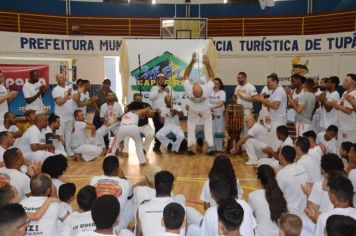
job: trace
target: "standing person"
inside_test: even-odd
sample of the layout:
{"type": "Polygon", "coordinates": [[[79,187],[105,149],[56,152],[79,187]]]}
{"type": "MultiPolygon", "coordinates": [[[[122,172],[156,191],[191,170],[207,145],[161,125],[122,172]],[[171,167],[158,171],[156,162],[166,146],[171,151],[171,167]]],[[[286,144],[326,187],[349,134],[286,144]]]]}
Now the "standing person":
{"type": "MultiPolygon", "coordinates": [[[[208,99],[214,88],[214,84],[212,81],[214,77],[214,73],[211,67],[208,57],[205,54],[203,58],[203,63],[207,69],[208,75],[207,84],[201,86],[199,81],[195,81],[193,85],[190,84],[189,78],[193,65],[197,62],[198,58],[196,53],[193,53],[192,58],[190,63],[186,69],[184,75],[184,80],[183,84],[185,92],[189,99],[188,124],[188,147],[190,148],[196,144],[196,128],[199,117],[202,117],[204,121],[204,135],[207,142],[210,150],[208,154],[212,151],[214,145],[212,127],[212,121],[211,106],[208,99]]],[[[190,151],[189,154],[193,154],[190,151]]]]}
{"type": "Polygon", "coordinates": [[[107,156],[115,155],[118,146],[125,138],[130,137],[134,140],[136,149],[136,153],[139,161],[140,166],[143,166],[147,164],[147,161],[144,152],[142,141],[140,134],[140,130],[138,126],[139,121],[139,117],[146,116],[150,109],[149,107],[145,107],[147,108],[133,110],[123,115],[120,127],[116,131],[113,141],[110,144],[107,152],[107,156]]]}
{"type": "Polygon", "coordinates": [[[337,125],[337,110],[331,106],[333,101],[338,103],[340,99],[340,95],[337,90],[338,87],[340,82],[339,78],[336,76],[332,76],[327,80],[326,87],[327,90],[323,91],[319,97],[320,105],[320,126],[322,130],[323,131],[329,127],[331,125],[337,125]]]}
{"type": "Polygon", "coordinates": [[[55,101],[54,113],[60,117],[61,124],[57,134],[61,135],[65,141],[65,147],[66,153],[70,156],[74,155],[71,149],[71,135],[73,127],[73,116],[74,110],[72,96],[72,86],[65,86],[66,80],[63,74],[56,74],[56,80],[58,85],[52,90],[52,95],[55,101]]]}
{"type": "Polygon", "coordinates": [[[116,95],[111,89],[111,83],[110,79],[104,79],[102,83],[101,89],[95,92],[94,96],[98,96],[98,100],[96,100],[95,107],[95,114],[94,116],[93,123],[98,130],[102,124],[100,118],[100,109],[102,105],[106,102],[106,97],[108,92],[113,92],[115,97],[115,101],[117,102],[118,100],[116,95]]]}
{"type": "MultiPolygon", "coordinates": [[[[144,140],[143,145],[144,151],[146,154],[149,150],[151,144],[155,136],[154,131],[150,125],[149,124],[148,118],[153,116],[154,112],[149,104],[142,101],[142,97],[139,93],[135,93],[133,96],[133,102],[127,105],[127,107],[128,111],[132,111],[140,109],[147,109],[147,111],[140,114],[139,117],[138,124],[139,132],[144,135],[144,140]]],[[[128,150],[128,139],[125,139],[125,146],[124,150],[128,150]]]]}
{"type": "Polygon", "coordinates": [[[8,92],[4,85],[4,76],[2,71],[0,69],[0,124],[4,123],[3,122],[5,113],[8,112],[8,103],[10,102],[17,96],[17,92],[15,91],[8,92]]]}
{"type": "Polygon", "coordinates": [[[209,100],[212,106],[211,108],[214,116],[212,124],[213,124],[214,146],[215,151],[220,152],[224,151],[223,150],[223,144],[225,128],[224,115],[225,106],[224,104],[226,100],[226,94],[224,90],[223,89],[224,86],[222,80],[219,78],[215,78],[214,81],[214,88],[213,92],[209,95],[209,100]]]}
{"type": "Polygon", "coordinates": [[[342,142],[349,141],[354,142],[356,139],[356,113],[353,109],[352,104],[345,98],[352,97],[356,98],[356,74],[347,74],[343,82],[343,87],[346,91],[343,93],[342,97],[339,102],[331,101],[330,105],[338,111],[338,129],[339,127],[338,136],[338,148],[342,142]]]}
{"type": "Polygon", "coordinates": [[[163,119],[164,126],[157,132],[156,137],[163,145],[168,151],[172,150],[179,153],[180,146],[185,137],[179,123],[179,118],[183,116],[183,112],[179,106],[172,104],[172,98],[169,94],[164,98],[165,106],[160,109],[159,113],[161,117],[161,121],[163,119]],[[170,133],[173,133],[175,136],[177,140],[173,141],[166,136],[170,133]]]}
{"type": "Polygon", "coordinates": [[[257,177],[262,186],[262,189],[254,191],[249,194],[249,198],[248,202],[256,218],[257,225],[256,230],[257,234],[261,236],[265,236],[278,235],[278,221],[282,214],[288,212],[287,203],[285,199],[281,190],[278,185],[273,168],[267,165],[260,165],[257,170],[257,177]]]}
{"type": "Polygon", "coordinates": [[[287,95],[283,87],[279,86],[279,80],[277,74],[273,73],[267,76],[267,86],[271,93],[267,99],[265,96],[257,96],[255,99],[268,109],[271,117],[270,122],[270,126],[272,137],[271,141],[272,147],[275,151],[280,146],[280,142],[277,137],[276,132],[277,127],[282,125],[285,126],[287,125],[287,95]]]}
{"type": "MultiPolygon", "coordinates": [[[[237,104],[239,104],[243,106],[245,116],[251,114],[251,110],[253,109],[253,102],[255,102],[254,98],[257,94],[257,90],[256,90],[255,86],[250,83],[247,82],[247,74],[244,72],[239,72],[237,76],[237,80],[238,84],[235,89],[234,96],[236,96],[237,100],[237,104]]],[[[247,128],[244,124],[244,129],[242,130],[242,134],[244,134],[247,132],[247,128]]]]}
{"type": "Polygon", "coordinates": [[[78,109],[82,110],[86,115],[87,110],[87,106],[91,105],[96,103],[96,102],[99,98],[98,96],[94,96],[90,97],[89,93],[91,85],[89,80],[82,80],[81,85],[77,90],[73,92],[74,110],[78,109]]]}
{"type": "Polygon", "coordinates": [[[45,93],[47,89],[47,87],[39,82],[39,74],[38,70],[31,70],[30,73],[30,77],[28,81],[26,81],[22,89],[26,102],[25,111],[30,110],[35,110],[37,115],[38,114],[45,112],[44,105],[42,101],[42,97],[45,93]]]}
{"type": "Polygon", "coordinates": [[[307,79],[304,84],[304,92],[300,95],[298,100],[294,100],[290,101],[290,105],[292,106],[296,113],[296,124],[295,122],[296,130],[296,137],[302,136],[303,134],[304,133],[308,131],[313,130],[312,123],[312,117],[316,107],[316,99],[314,94],[313,93],[314,80],[312,79],[307,79]]]}
{"type": "Polygon", "coordinates": [[[304,76],[297,74],[293,74],[291,77],[291,88],[289,87],[285,87],[285,90],[288,97],[288,112],[287,110],[288,120],[289,124],[295,125],[296,114],[296,110],[295,112],[292,102],[294,100],[298,101],[299,100],[299,96],[303,94],[304,90],[303,89],[303,85],[306,79],[304,76]]]}
{"type": "MultiPolygon", "coordinates": [[[[166,77],[163,73],[159,73],[156,78],[156,81],[157,85],[153,86],[149,94],[149,98],[152,102],[152,108],[155,112],[153,117],[153,121],[155,128],[155,134],[157,135],[158,131],[163,127],[163,125],[160,121],[160,115],[158,111],[156,110],[160,109],[165,106],[164,98],[171,93],[171,87],[166,84],[166,77]]],[[[161,144],[160,140],[159,140],[156,135],[155,142],[153,149],[154,152],[160,152],[160,148],[161,144]]]]}

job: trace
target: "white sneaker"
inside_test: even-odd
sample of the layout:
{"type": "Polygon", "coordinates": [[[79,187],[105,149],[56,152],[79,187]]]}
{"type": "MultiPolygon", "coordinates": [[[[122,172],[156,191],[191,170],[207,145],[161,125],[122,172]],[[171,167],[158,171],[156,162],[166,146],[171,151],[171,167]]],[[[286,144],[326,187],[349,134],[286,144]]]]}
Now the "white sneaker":
{"type": "Polygon", "coordinates": [[[248,165],[250,166],[252,165],[256,165],[259,163],[256,161],[248,161],[243,164],[248,165]]]}

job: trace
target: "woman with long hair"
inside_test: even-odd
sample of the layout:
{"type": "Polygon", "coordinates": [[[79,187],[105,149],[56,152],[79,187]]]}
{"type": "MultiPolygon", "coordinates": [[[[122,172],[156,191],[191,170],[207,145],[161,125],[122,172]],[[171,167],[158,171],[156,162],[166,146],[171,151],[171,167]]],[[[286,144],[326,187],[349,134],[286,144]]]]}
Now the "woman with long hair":
{"type": "Polygon", "coordinates": [[[211,108],[213,112],[213,121],[212,121],[214,140],[214,147],[216,152],[222,152],[223,150],[223,144],[225,127],[224,120],[224,112],[225,108],[224,104],[226,100],[226,94],[224,90],[223,89],[223,85],[224,87],[222,80],[219,78],[215,78],[213,82],[214,82],[214,88],[212,92],[209,97],[210,102],[212,106],[211,108]]]}
{"type": "Polygon", "coordinates": [[[263,188],[250,193],[248,202],[252,209],[254,213],[257,223],[256,231],[256,235],[261,236],[270,236],[279,235],[279,230],[277,224],[279,219],[282,214],[288,212],[287,207],[287,203],[284,197],[282,192],[277,183],[275,173],[272,167],[265,165],[260,165],[257,170],[257,178],[262,187],[263,188]]]}
{"type": "Polygon", "coordinates": [[[215,201],[212,197],[210,191],[209,184],[209,180],[214,174],[223,174],[228,177],[237,181],[233,183],[232,184],[231,189],[232,193],[230,194],[233,196],[238,196],[239,199],[243,198],[242,197],[243,191],[242,189],[238,178],[236,178],[235,172],[232,164],[230,159],[225,155],[218,155],[215,159],[213,165],[210,170],[209,173],[209,179],[207,180],[205,181],[202,192],[200,198],[204,203],[204,209],[206,210],[211,206],[217,206],[216,202],[215,201]]]}

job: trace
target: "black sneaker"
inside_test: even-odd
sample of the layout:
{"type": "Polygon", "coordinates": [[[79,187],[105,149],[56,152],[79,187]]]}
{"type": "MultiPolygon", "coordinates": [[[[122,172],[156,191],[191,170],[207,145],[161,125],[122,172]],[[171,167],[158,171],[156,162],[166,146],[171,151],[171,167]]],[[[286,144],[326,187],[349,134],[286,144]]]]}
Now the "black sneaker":
{"type": "Polygon", "coordinates": [[[172,144],[170,142],[167,147],[167,149],[170,153],[172,149],[172,144]]]}

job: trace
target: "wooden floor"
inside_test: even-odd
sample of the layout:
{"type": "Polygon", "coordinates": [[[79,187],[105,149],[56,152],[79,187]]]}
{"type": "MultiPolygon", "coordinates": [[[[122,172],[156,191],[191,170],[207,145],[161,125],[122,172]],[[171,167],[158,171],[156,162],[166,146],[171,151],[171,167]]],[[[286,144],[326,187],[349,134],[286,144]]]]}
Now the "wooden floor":
{"type": "MultiPolygon", "coordinates": [[[[130,152],[128,158],[120,158],[120,165],[123,169],[128,180],[134,185],[143,180],[148,169],[153,165],[159,165],[162,169],[171,171],[175,176],[174,194],[183,194],[186,198],[188,206],[193,206],[201,212],[203,212],[203,208],[200,196],[204,181],[207,179],[208,173],[213,163],[214,157],[202,155],[191,156],[181,155],[177,155],[169,153],[163,153],[157,156],[154,152],[150,151],[146,154],[149,160],[150,165],[140,168],[138,162],[133,143],[130,143],[130,152]]],[[[98,175],[102,175],[102,164],[104,157],[100,157],[92,162],[85,163],[83,162],[69,161],[69,167],[62,179],[68,182],[74,182],[78,189],[88,184],[92,176],[98,175]]],[[[253,168],[242,164],[247,160],[247,156],[232,156],[231,158],[235,171],[237,177],[239,178],[244,190],[244,199],[247,199],[248,193],[256,189],[258,186],[253,168]]]]}

